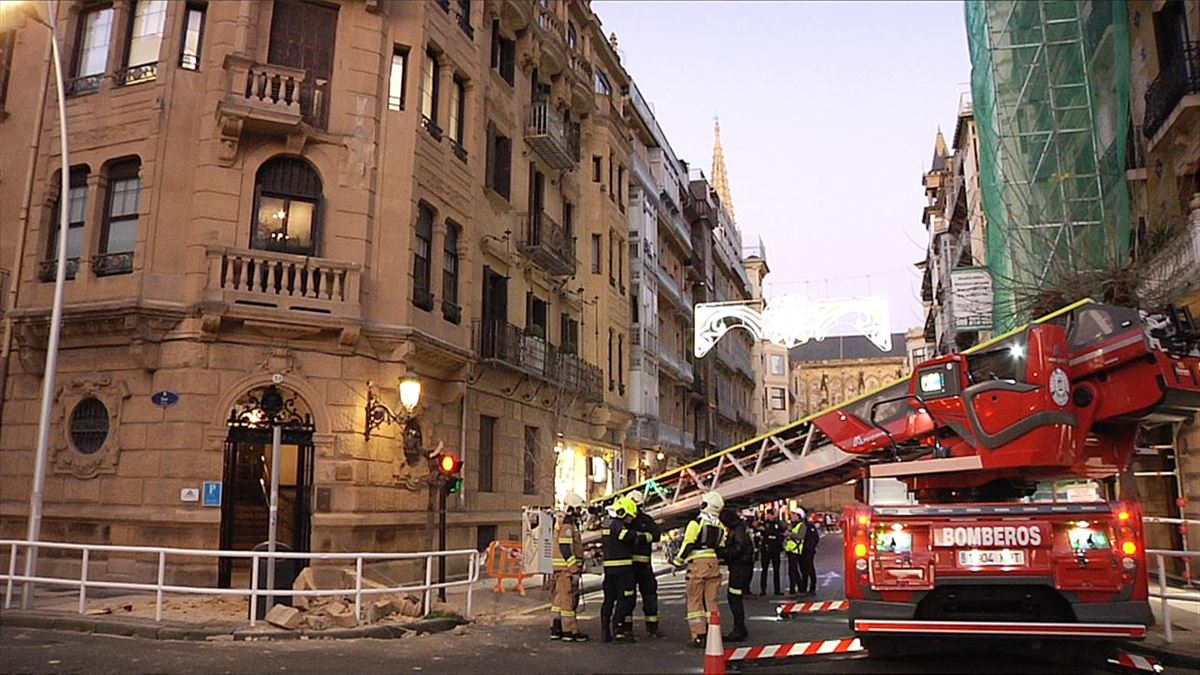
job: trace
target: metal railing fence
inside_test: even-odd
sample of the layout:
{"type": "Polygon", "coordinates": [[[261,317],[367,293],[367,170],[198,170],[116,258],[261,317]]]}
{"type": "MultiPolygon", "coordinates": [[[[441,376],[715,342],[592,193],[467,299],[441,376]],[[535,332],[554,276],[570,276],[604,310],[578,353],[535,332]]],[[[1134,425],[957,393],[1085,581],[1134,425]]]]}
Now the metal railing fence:
{"type": "Polygon", "coordinates": [[[323,552],[242,551],[86,544],[0,539],[0,549],[9,548],[9,561],[7,574],[0,574],[0,580],[5,582],[4,609],[11,607],[14,584],[25,583],[79,587],[79,614],[85,613],[87,608],[87,589],[98,588],[155,592],[155,621],[162,621],[163,593],[246,596],[250,598],[249,623],[253,627],[257,621],[258,597],[289,596],[318,597],[344,597],[353,594],[355,617],[360,623],[363,618],[363,596],[411,592],[423,594],[423,612],[429,614],[433,592],[443,588],[466,586],[466,616],[472,616],[473,587],[480,574],[480,552],[473,550],[429,551],[408,553],[372,552],[343,553],[323,552]],[[271,556],[277,559],[321,560],[326,561],[351,560],[355,561],[354,588],[299,590],[258,588],[260,560],[271,556]],[[250,588],[228,588],[167,584],[165,580],[167,556],[213,558],[251,558],[250,588]],[[157,583],[89,580],[88,574],[92,552],[152,554],[157,556],[157,583]],[[19,553],[46,549],[76,551],[82,553],[78,579],[62,576],[27,576],[16,573],[19,553]],[[363,588],[363,561],[423,560],[424,564],[424,584],[363,588]],[[466,558],[468,565],[467,578],[441,583],[433,583],[434,559],[466,558]]]}
{"type": "Polygon", "coordinates": [[[1173,591],[1167,587],[1167,579],[1165,561],[1167,557],[1187,559],[1191,558],[1200,559],[1200,552],[1153,549],[1146,549],[1146,555],[1156,557],[1158,588],[1158,593],[1151,592],[1150,595],[1159,599],[1161,607],[1165,640],[1169,643],[1173,641],[1172,627],[1170,616],[1170,599],[1189,601],[1200,603],[1200,591],[1173,591]]]}

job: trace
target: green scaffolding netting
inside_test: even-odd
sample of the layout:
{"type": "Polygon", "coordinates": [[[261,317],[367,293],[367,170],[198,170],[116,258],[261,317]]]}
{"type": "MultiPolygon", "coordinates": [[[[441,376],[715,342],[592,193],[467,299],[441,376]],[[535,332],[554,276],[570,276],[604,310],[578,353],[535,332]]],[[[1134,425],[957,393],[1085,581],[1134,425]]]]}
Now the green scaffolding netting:
{"type": "Polygon", "coordinates": [[[1048,289],[1074,287],[1072,281],[1124,263],[1129,253],[1129,200],[1124,173],[1129,117],[1129,43],[1125,0],[968,0],[965,7],[972,70],[971,90],[980,143],[980,175],[984,209],[987,219],[987,262],[993,273],[995,329],[1002,331],[1028,320],[1038,297],[1048,289]]]}

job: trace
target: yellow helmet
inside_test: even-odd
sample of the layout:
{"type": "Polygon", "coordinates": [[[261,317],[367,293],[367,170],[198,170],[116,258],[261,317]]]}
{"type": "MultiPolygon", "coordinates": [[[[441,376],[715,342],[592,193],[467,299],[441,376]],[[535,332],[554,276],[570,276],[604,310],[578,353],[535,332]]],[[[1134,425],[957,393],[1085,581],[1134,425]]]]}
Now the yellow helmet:
{"type": "Polygon", "coordinates": [[[614,509],[617,517],[622,518],[629,516],[637,516],[637,504],[630,497],[620,497],[614,503],[614,509]]]}

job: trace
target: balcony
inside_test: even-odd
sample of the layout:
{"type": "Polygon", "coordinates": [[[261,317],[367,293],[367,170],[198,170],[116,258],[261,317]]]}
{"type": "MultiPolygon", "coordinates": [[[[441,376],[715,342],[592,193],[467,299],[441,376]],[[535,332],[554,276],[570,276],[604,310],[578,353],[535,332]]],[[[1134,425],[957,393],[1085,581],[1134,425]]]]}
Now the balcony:
{"type": "Polygon", "coordinates": [[[313,82],[307,81],[305,70],[256,62],[238,55],[230,54],[225,57],[224,65],[227,75],[226,93],[218,108],[220,132],[223,143],[221,159],[230,163],[236,154],[241,134],[247,131],[262,134],[292,137],[303,133],[302,122],[322,130],[326,127],[328,101],[328,82],[323,80],[313,82]]]}
{"type": "MultiPolygon", "coordinates": [[[[1196,286],[1196,280],[1200,279],[1200,207],[1192,212],[1191,222],[1185,224],[1163,249],[1147,263],[1145,280],[1143,284],[1142,293],[1149,296],[1186,296],[1188,289],[1196,286]]],[[[1200,206],[1200,197],[1193,197],[1192,204],[1200,206]]]]}
{"type": "Polygon", "coordinates": [[[576,354],[565,352],[537,335],[529,334],[514,325],[501,321],[476,321],[473,325],[473,339],[474,347],[481,360],[506,367],[532,377],[551,383],[565,391],[577,392],[586,400],[603,401],[603,377],[599,368],[586,362],[576,354]]]}
{"type": "Polygon", "coordinates": [[[132,273],[133,269],[133,258],[134,254],[131,252],[118,252],[94,256],[92,259],[92,267],[93,271],[96,276],[106,276],[132,273]]]}
{"type": "Polygon", "coordinates": [[[674,448],[685,448],[690,446],[685,445],[685,434],[680,430],[661,422],[658,426],[658,436],[657,441],[662,444],[674,448]]]}
{"type": "Polygon", "coordinates": [[[693,309],[691,296],[687,292],[683,291],[671,276],[660,266],[655,266],[659,282],[659,288],[665,296],[675,304],[685,316],[690,316],[693,309]]]}
{"type": "Polygon", "coordinates": [[[567,32],[563,21],[554,12],[551,8],[539,2],[535,4],[537,33],[542,39],[540,45],[540,68],[543,73],[549,76],[555,76],[562,72],[567,66],[567,32]]]}
{"type": "Polygon", "coordinates": [[[659,422],[656,418],[640,416],[635,420],[636,430],[635,437],[642,442],[649,444],[654,444],[658,442],[659,436],[659,422]]]}
{"type": "MultiPolygon", "coordinates": [[[[55,282],[57,274],[57,259],[39,262],[38,277],[41,282],[55,282]]],[[[79,262],[78,257],[67,258],[65,269],[65,280],[74,280],[78,272],[79,262]]]]}
{"type": "Polygon", "coordinates": [[[1146,91],[1145,98],[1144,134],[1150,141],[1151,151],[1175,130],[1194,133],[1200,114],[1200,42],[1193,41],[1184,44],[1179,56],[1166,66],[1146,91]]]}
{"type": "Polygon", "coordinates": [[[660,369],[665,372],[674,379],[689,385],[693,382],[694,378],[692,365],[688,362],[675,354],[669,349],[661,349],[657,352],[659,361],[660,369]]]}
{"type": "Polygon", "coordinates": [[[575,240],[566,229],[543,212],[537,212],[529,216],[520,246],[520,251],[553,276],[571,276],[575,274],[577,267],[575,240]]]}
{"type": "Polygon", "coordinates": [[[530,112],[530,118],[525,137],[527,142],[539,156],[555,169],[569,169],[577,165],[579,160],[579,143],[578,132],[564,120],[560,113],[552,107],[549,101],[542,101],[534,104],[530,112]]]}
{"type": "Polygon", "coordinates": [[[267,251],[208,246],[207,251],[207,282],[204,294],[204,305],[224,309],[220,313],[229,313],[236,307],[245,308],[251,312],[237,312],[250,317],[259,316],[265,310],[273,310],[277,319],[283,312],[290,316],[292,321],[307,322],[322,316],[355,321],[360,318],[360,266],[355,263],[267,251]]]}

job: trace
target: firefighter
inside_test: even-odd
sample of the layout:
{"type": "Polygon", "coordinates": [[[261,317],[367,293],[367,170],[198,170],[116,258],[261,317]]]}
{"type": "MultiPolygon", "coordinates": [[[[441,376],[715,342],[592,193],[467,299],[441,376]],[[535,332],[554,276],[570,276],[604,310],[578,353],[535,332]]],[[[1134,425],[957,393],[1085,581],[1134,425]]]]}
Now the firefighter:
{"type": "Polygon", "coordinates": [[[556,533],[556,543],[552,560],[554,572],[554,593],[551,611],[554,616],[550,639],[560,639],[565,642],[588,642],[588,636],[578,631],[576,618],[583,558],[583,547],[577,524],[585,503],[583,498],[573,493],[564,497],[564,512],[556,533]]]}
{"type": "MultiPolygon", "coordinates": [[[[633,490],[629,496],[639,509],[633,524],[635,535],[633,557],[633,568],[637,589],[641,596],[642,606],[647,633],[652,637],[661,637],[657,612],[658,597],[658,586],[651,560],[652,545],[661,540],[661,532],[655,520],[643,510],[644,496],[640,490],[633,490]]],[[[633,634],[631,612],[630,623],[626,628],[629,634],[633,634]]]]}
{"type": "Polygon", "coordinates": [[[789,594],[798,596],[803,589],[800,560],[805,538],[806,519],[805,512],[801,509],[798,513],[792,515],[793,520],[785,536],[784,550],[788,559],[788,566],[789,594]]]}
{"type": "Polygon", "coordinates": [[[754,544],[751,533],[744,520],[735,509],[725,509],[721,512],[720,520],[728,532],[726,546],[718,553],[729,569],[727,596],[734,622],[732,631],[723,638],[730,642],[744,641],[748,636],[745,621],[744,597],[749,589],[754,569],[754,544]]]}
{"type": "Polygon", "coordinates": [[[705,633],[709,612],[718,607],[718,594],[721,580],[716,551],[725,544],[725,530],[718,519],[725,502],[719,493],[710,490],[701,497],[702,508],[698,516],[687,525],[682,546],[673,563],[677,567],[687,566],[686,581],[687,612],[692,647],[705,647],[705,633]]]}
{"type": "Polygon", "coordinates": [[[634,641],[628,629],[632,623],[631,616],[636,603],[636,582],[632,566],[633,546],[636,533],[632,526],[637,510],[636,504],[626,496],[617,499],[610,508],[608,526],[601,530],[604,561],[603,600],[601,610],[601,633],[604,641],[634,641]]]}

